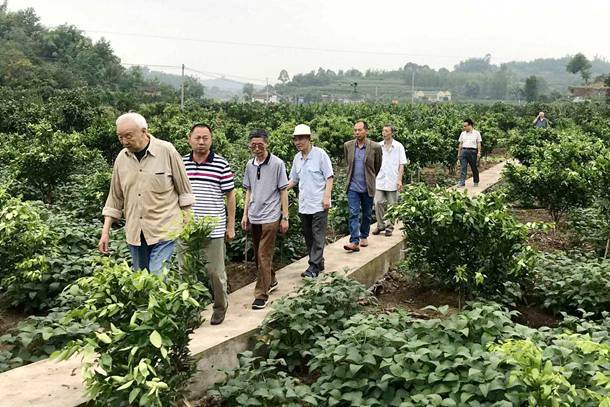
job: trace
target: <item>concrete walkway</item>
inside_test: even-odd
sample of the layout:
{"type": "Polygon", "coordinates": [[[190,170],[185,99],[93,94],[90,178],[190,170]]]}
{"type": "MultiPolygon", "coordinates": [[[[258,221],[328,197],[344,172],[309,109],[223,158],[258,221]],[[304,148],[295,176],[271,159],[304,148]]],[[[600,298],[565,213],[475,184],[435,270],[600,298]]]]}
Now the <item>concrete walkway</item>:
{"type": "MultiPolygon", "coordinates": [[[[199,396],[213,383],[223,378],[218,369],[232,369],[238,366],[237,354],[248,349],[260,324],[270,311],[270,306],[263,310],[252,310],[250,306],[253,299],[254,283],[229,294],[230,303],[224,324],[216,326],[209,325],[211,306],[202,313],[206,322],[194,332],[190,345],[191,352],[198,360],[198,371],[190,388],[193,396],[199,396]]],[[[71,407],[78,406],[89,399],[84,395],[79,358],[74,358],[68,361],[58,363],[45,360],[28,365],[0,374],[0,407],[44,406],[49,407],[71,407]]],[[[346,271],[348,275],[369,287],[381,277],[395,264],[402,259],[403,240],[400,232],[397,228],[393,236],[369,236],[369,246],[356,253],[346,253],[342,246],[348,242],[348,237],[343,238],[325,247],[326,271],[346,271]]],[[[303,258],[277,271],[279,288],[271,294],[271,303],[275,299],[292,294],[303,284],[299,274],[307,268],[307,259],[303,258]]],[[[471,179],[467,179],[466,188],[470,196],[476,196],[497,182],[505,163],[503,162],[479,174],[480,182],[477,188],[473,188],[471,179]]]]}

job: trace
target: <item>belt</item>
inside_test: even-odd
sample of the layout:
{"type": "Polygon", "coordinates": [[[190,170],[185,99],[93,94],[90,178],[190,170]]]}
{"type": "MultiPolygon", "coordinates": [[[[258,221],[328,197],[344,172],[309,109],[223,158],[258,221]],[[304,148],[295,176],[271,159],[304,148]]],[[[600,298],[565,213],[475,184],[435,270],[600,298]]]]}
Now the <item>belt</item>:
{"type": "Polygon", "coordinates": [[[475,148],[467,148],[463,147],[462,150],[473,150],[475,151],[479,149],[475,148]]]}

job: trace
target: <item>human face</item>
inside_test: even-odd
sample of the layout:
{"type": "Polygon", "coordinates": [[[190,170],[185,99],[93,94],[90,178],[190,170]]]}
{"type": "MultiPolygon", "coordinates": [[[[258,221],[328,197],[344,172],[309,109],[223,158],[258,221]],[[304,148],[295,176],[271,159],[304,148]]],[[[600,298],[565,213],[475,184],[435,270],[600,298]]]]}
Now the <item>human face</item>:
{"type": "Polygon", "coordinates": [[[391,127],[388,126],[384,126],[382,130],[382,135],[384,140],[390,140],[392,137],[393,136],[391,127]]]}
{"type": "Polygon", "coordinates": [[[209,129],[205,127],[196,127],[190,135],[189,134],[188,142],[194,152],[205,155],[209,153],[212,145],[212,135],[209,129]]]}
{"type": "Polygon", "coordinates": [[[358,142],[363,142],[367,136],[368,134],[368,130],[364,128],[364,123],[360,122],[358,122],[354,125],[353,130],[354,136],[358,142]]]}
{"type": "Polygon", "coordinates": [[[544,118],[545,114],[544,112],[540,112],[539,115],[539,116],[541,119],[544,118]]]}
{"type": "Polygon", "coordinates": [[[471,126],[468,122],[464,122],[463,125],[464,130],[467,132],[471,132],[473,130],[473,126],[471,126]]]}
{"type": "Polygon", "coordinates": [[[254,154],[257,158],[263,158],[266,156],[267,152],[267,148],[268,144],[266,139],[261,137],[255,137],[251,139],[250,138],[249,147],[254,154]]]}
{"type": "Polygon", "coordinates": [[[306,135],[297,135],[293,136],[293,142],[298,151],[302,152],[306,152],[308,151],[311,144],[310,136],[306,135]]]}
{"type": "Polygon", "coordinates": [[[148,136],[147,129],[143,128],[139,128],[135,122],[128,120],[120,122],[117,126],[117,135],[120,142],[123,146],[125,148],[131,152],[137,152],[145,148],[149,140],[148,136]]]}

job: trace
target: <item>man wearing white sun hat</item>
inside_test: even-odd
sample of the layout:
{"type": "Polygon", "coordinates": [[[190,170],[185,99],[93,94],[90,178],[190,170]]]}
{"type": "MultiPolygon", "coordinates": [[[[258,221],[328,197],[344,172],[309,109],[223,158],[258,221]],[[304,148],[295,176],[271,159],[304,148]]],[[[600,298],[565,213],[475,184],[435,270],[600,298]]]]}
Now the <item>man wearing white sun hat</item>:
{"type": "Polygon", "coordinates": [[[304,124],[298,124],[293,133],[293,142],[298,151],[293,160],[288,189],[299,186],[299,213],[302,231],[305,238],[309,259],[309,267],[302,273],[303,277],[315,278],[324,268],[323,250],[325,245],[328,211],[331,206],[331,196],[334,175],[330,158],[326,152],[320,148],[313,146],[310,127],[304,124]]]}

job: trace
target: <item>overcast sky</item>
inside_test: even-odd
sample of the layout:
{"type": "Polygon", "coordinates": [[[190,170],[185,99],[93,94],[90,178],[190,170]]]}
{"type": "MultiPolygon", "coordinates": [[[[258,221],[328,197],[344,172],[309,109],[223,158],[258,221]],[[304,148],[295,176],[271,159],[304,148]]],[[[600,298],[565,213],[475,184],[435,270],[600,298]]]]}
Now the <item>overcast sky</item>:
{"type": "MultiPolygon", "coordinates": [[[[286,69],[290,75],[323,67],[327,69],[395,69],[409,62],[449,68],[465,58],[492,54],[492,64],[514,60],[530,60],[539,57],[560,57],[581,51],[591,59],[596,55],[610,58],[610,30],[609,26],[610,2],[591,0],[572,1],[560,0],[551,1],[417,0],[413,1],[367,0],[226,0],[219,1],[197,0],[106,0],[102,1],[68,0],[8,0],[9,10],[33,7],[44,25],[53,26],[65,23],[76,25],[94,39],[107,38],[124,63],[179,66],[184,63],[187,67],[209,74],[205,78],[220,74],[243,81],[263,83],[266,78],[275,83],[280,69],[286,69]]],[[[152,68],[177,73],[179,68],[152,68]]]]}

